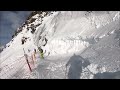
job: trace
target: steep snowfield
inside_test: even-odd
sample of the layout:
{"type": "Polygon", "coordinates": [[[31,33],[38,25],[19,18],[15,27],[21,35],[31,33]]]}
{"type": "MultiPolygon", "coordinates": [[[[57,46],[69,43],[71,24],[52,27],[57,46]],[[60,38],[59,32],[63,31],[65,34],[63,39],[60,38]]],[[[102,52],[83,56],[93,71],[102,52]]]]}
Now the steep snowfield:
{"type": "MultiPolygon", "coordinates": [[[[45,23],[41,24],[44,25],[39,28],[38,29],[37,34],[39,33],[38,31],[44,30],[44,32],[40,35],[44,37],[46,34],[46,38],[48,38],[49,39],[47,45],[43,48],[47,51],[49,50],[51,54],[51,55],[61,54],[68,54],[69,52],[82,51],[81,49],[83,49],[89,46],[90,42],[89,38],[90,39],[98,39],[103,37],[115,30],[119,28],[119,19],[113,22],[112,18],[114,18],[116,17],[116,13],[115,16],[110,16],[109,14],[105,13],[99,15],[99,14],[95,16],[95,13],[93,13],[93,15],[86,16],[82,13],[86,13],[84,12],[62,12],[60,13],[59,13],[51,19],[52,17],[50,19],[47,23],[43,24],[45,23]],[[98,27],[100,28],[96,29],[98,25],[100,26],[98,27]],[[45,27],[45,31],[44,29],[45,27]],[[49,24],[50,23],[52,24],[49,24]]],[[[36,36],[35,39],[37,43],[38,38],[36,36]]],[[[111,12],[113,14],[117,12],[111,12]]],[[[119,11],[117,14],[118,15],[119,11]]],[[[39,35],[34,35],[37,36],[39,35]]]]}
{"type": "MultiPolygon", "coordinates": [[[[61,12],[53,12],[53,14],[45,16],[42,20],[41,17],[40,19],[39,14],[37,14],[31,18],[36,18],[36,20],[30,24],[28,26],[32,24],[36,25],[40,23],[42,24],[38,26],[37,26],[34,34],[27,30],[27,26],[23,28],[22,32],[21,32],[15,37],[13,41],[12,41],[7,44],[10,47],[8,47],[1,53],[0,54],[0,78],[35,78],[44,79],[51,78],[66,79],[64,78],[73,79],[77,79],[82,78],[80,79],[102,78],[106,78],[108,77],[104,77],[104,72],[109,72],[109,75],[112,74],[112,77],[109,76],[108,78],[120,78],[120,76],[117,74],[114,75],[114,72],[116,72],[120,70],[120,36],[119,38],[120,32],[120,11],[112,11],[108,12],[102,11],[95,11],[91,13],[89,13],[85,11],[79,11],[81,12],[75,11],[71,11],[65,12],[67,11],[63,11],[61,12]],[[45,59],[41,60],[39,56],[39,51],[37,54],[37,60],[35,61],[36,65],[36,67],[32,66],[33,71],[31,74],[25,60],[23,49],[24,48],[26,53],[30,56],[32,52],[35,47],[37,50],[37,46],[41,46],[44,52],[44,55],[45,59]],[[21,45],[21,40],[22,36],[29,37],[24,45],[21,45]],[[103,73],[102,77],[99,75],[103,73]],[[32,51],[28,52],[28,49],[32,51]],[[49,40],[47,41],[47,43],[45,39],[49,40]]],[[[31,60],[30,58],[29,56],[29,60],[31,60]]],[[[44,17],[44,12],[43,15],[44,17]]]]}

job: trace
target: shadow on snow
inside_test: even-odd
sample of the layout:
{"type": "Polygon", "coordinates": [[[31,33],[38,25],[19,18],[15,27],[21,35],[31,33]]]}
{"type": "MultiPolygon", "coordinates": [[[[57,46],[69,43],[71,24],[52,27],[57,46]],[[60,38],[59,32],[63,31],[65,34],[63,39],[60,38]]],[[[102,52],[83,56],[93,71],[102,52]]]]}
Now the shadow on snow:
{"type": "Polygon", "coordinates": [[[91,63],[89,61],[85,59],[78,55],[76,55],[74,54],[67,63],[66,65],[66,69],[70,64],[70,67],[68,71],[68,79],[80,79],[80,78],[82,71],[82,67],[86,67],[91,63]]]}

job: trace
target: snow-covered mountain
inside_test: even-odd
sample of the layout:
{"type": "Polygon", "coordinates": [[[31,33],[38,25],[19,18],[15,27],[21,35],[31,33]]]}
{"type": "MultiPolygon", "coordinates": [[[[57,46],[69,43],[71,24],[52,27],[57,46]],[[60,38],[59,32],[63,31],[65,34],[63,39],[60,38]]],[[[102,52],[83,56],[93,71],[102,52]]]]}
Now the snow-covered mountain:
{"type": "Polygon", "coordinates": [[[119,74],[120,68],[120,11],[90,11],[92,12],[84,11],[34,11],[28,18],[24,24],[19,28],[17,30],[13,36],[12,35],[13,39],[7,44],[5,49],[0,53],[0,78],[27,78],[48,79],[52,78],[63,79],[67,78],[70,79],[82,79],[87,78],[85,79],[98,78],[120,78],[120,72],[119,74]],[[31,52],[35,49],[37,49],[37,51],[35,65],[31,64],[31,60],[30,55],[34,52],[31,52]],[[23,47],[24,49],[26,54],[29,56],[28,59],[32,68],[32,72],[30,72],[25,59],[24,54],[23,47]],[[45,59],[43,60],[40,59],[40,55],[38,49],[40,45],[43,50],[45,59]],[[23,37],[27,39],[23,45],[21,41],[23,37]]]}

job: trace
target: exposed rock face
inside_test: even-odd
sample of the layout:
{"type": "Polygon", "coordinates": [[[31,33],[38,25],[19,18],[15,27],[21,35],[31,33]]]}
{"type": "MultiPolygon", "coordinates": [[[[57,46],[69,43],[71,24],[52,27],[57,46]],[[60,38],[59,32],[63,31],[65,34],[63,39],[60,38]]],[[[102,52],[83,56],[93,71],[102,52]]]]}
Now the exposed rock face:
{"type": "Polygon", "coordinates": [[[2,52],[4,48],[4,46],[0,46],[0,52],[2,52]]]}

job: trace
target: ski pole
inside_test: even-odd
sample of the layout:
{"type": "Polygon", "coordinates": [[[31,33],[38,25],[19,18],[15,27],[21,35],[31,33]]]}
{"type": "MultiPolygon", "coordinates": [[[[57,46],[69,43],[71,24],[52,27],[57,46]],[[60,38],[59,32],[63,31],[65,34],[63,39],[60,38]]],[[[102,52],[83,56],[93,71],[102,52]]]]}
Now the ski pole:
{"type": "Polygon", "coordinates": [[[23,49],[25,58],[29,68],[30,72],[32,72],[32,70],[29,63],[27,56],[27,54],[25,54],[25,51],[23,47],[23,49]]]}

